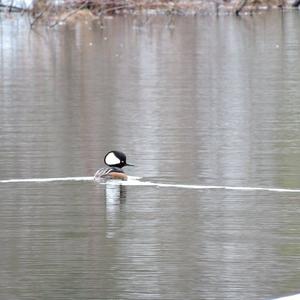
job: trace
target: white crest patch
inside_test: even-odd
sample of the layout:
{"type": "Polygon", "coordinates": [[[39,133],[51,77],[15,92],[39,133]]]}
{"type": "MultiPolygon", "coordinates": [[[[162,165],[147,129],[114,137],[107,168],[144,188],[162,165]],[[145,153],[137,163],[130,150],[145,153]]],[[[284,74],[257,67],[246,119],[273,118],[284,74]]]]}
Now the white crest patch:
{"type": "Polygon", "coordinates": [[[105,158],[105,163],[108,165],[115,165],[120,163],[120,159],[117,157],[116,156],[113,152],[110,152],[105,158]]]}

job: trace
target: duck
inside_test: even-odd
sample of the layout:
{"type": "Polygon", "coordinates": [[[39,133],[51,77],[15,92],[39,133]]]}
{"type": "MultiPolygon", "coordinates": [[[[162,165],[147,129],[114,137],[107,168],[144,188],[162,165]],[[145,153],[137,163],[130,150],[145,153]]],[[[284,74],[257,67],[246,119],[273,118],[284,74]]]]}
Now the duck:
{"type": "Polygon", "coordinates": [[[103,167],[98,170],[97,171],[94,176],[94,180],[96,181],[100,181],[102,179],[113,179],[126,180],[128,179],[128,175],[124,173],[122,169],[123,167],[128,166],[135,166],[126,162],[126,156],[123,152],[119,151],[109,151],[104,157],[104,162],[107,167],[103,167]]]}

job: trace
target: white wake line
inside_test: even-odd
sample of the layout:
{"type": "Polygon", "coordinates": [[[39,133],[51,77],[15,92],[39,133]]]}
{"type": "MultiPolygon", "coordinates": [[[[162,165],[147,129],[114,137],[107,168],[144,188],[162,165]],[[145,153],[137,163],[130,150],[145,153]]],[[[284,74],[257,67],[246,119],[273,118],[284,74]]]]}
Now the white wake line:
{"type": "Polygon", "coordinates": [[[299,300],[300,298],[300,294],[295,294],[297,295],[293,295],[279,298],[273,299],[276,300],[299,300]]]}
{"type": "MultiPolygon", "coordinates": [[[[271,188],[263,187],[246,187],[232,186],[198,185],[176,184],[162,183],[158,183],[146,181],[140,181],[138,177],[129,177],[127,181],[114,180],[110,180],[106,182],[100,182],[100,184],[109,185],[139,186],[171,187],[186,189],[196,189],[200,190],[204,189],[221,190],[226,190],[249,191],[262,191],[279,192],[300,193],[300,189],[271,188]]],[[[71,181],[93,181],[95,177],[59,177],[57,178],[36,178],[18,179],[14,179],[0,180],[0,183],[24,183],[35,182],[39,183],[46,182],[71,181]]]]}
{"type": "Polygon", "coordinates": [[[93,177],[63,177],[61,178],[37,178],[19,179],[14,179],[0,180],[0,183],[20,183],[25,182],[23,183],[30,182],[47,182],[66,181],[91,181],[95,178],[93,177]]]}
{"type": "MultiPolygon", "coordinates": [[[[300,189],[291,189],[277,188],[255,187],[240,187],[228,186],[198,185],[190,185],[178,184],[158,183],[148,182],[136,181],[140,183],[138,184],[137,184],[132,181],[125,181],[118,183],[126,186],[131,185],[140,185],[147,186],[166,187],[170,187],[188,189],[196,189],[200,190],[202,189],[223,190],[227,190],[248,191],[262,191],[279,192],[300,193],[300,189]]],[[[108,182],[110,183],[108,184],[118,184],[116,183],[108,182]]]]}

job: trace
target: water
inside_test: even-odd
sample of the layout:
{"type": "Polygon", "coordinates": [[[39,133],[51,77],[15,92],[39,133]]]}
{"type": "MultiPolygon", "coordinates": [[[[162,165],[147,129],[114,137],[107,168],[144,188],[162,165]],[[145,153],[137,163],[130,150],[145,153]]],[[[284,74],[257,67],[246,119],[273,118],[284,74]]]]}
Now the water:
{"type": "Polygon", "coordinates": [[[138,28],[139,18],[117,18],[106,20],[103,31],[97,22],[58,27],[52,30],[40,26],[31,32],[26,18],[0,19],[0,118],[1,122],[0,181],[0,299],[267,299],[300,292],[300,226],[299,209],[300,193],[288,191],[300,188],[300,104],[299,99],[300,57],[300,22],[298,11],[282,14],[278,13],[239,18],[228,17],[176,18],[174,29],[167,28],[164,18],[153,18],[144,26],[138,28]],[[137,166],[126,169],[129,174],[141,177],[152,185],[101,185],[89,180],[73,181],[73,177],[91,177],[102,164],[104,154],[113,148],[126,152],[128,161],[137,166]],[[192,185],[234,187],[238,189],[185,188],[192,185]],[[72,177],[64,181],[30,181],[36,178],[61,178],[72,177]],[[6,182],[10,179],[27,179],[19,182],[6,182]],[[238,187],[253,187],[259,189],[242,189],[238,187]]]}

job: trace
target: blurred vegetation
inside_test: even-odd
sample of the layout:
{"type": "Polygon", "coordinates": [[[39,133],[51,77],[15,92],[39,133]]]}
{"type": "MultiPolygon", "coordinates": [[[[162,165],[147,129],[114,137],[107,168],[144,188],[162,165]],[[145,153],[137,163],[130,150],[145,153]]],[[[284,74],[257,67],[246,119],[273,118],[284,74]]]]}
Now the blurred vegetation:
{"type": "Polygon", "coordinates": [[[284,9],[296,7],[300,6],[300,0],[55,0],[33,0],[32,4],[26,8],[20,8],[13,5],[15,0],[11,0],[11,5],[5,5],[0,1],[0,6],[7,11],[17,11],[28,12],[32,19],[31,26],[34,26],[38,21],[47,20],[51,27],[63,22],[70,22],[80,19],[95,19],[110,15],[140,14],[151,15],[163,14],[168,15],[201,15],[212,14],[219,15],[230,14],[234,15],[251,14],[261,10],[280,9],[284,9]]]}

